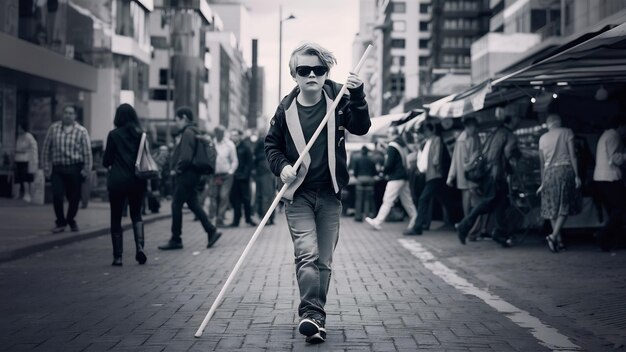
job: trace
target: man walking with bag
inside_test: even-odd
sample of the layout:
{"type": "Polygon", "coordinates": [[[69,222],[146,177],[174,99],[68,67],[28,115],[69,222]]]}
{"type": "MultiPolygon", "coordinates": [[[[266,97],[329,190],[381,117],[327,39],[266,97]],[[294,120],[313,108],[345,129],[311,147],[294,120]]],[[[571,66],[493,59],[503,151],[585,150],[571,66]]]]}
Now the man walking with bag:
{"type": "Polygon", "coordinates": [[[182,208],[185,202],[190,209],[200,221],[204,230],[207,234],[208,240],[207,248],[211,248],[215,243],[221,237],[221,233],[217,231],[215,226],[209,221],[199,202],[197,186],[201,175],[199,171],[194,168],[193,163],[193,159],[198,143],[197,136],[199,132],[193,121],[193,113],[189,107],[181,107],[176,110],[175,121],[176,125],[179,129],[180,139],[174,149],[170,163],[175,186],[171,207],[172,207],[172,223],[171,230],[172,234],[170,240],[164,245],[157,247],[162,250],[182,249],[183,245],[181,236],[182,232],[182,208]]]}

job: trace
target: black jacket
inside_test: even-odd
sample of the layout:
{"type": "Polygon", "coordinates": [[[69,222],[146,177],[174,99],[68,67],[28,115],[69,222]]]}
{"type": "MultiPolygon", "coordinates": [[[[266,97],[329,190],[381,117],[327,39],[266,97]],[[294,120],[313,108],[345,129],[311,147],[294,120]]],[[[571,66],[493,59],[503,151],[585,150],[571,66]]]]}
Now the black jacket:
{"type": "Polygon", "coordinates": [[[197,141],[196,136],[200,133],[195,124],[189,124],[180,131],[181,137],[180,141],[174,148],[170,162],[170,166],[171,170],[175,170],[177,175],[184,173],[193,169],[192,161],[195,151],[197,141]]]}
{"type": "MultiPolygon", "coordinates": [[[[406,161],[402,161],[402,156],[395,147],[389,146],[387,149],[387,157],[385,163],[383,172],[388,178],[388,180],[405,180],[409,177],[405,165],[406,161]]],[[[407,153],[406,149],[406,145],[402,138],[396,138],[394,141],[404,148],[407,153]]]]}
{"type": "Polygon", "coordinates": [[[146,181],[140,179],[135,176],[135,163],[141,138],[141,132],[137,130],[134,126],[125,126],[127,127],[116,128],[108,133],[106,148],[103,158],[103,166],[109,168],[107,175],[107,187],[109,191],[128,192],[144,191],[146,187],[146,181]]]}
{"type": "Polygon", "coordinates": [[[264,147],[264,141],[260,139],[254,145],[253,155],[254,159],[255,172],[257,176],[272,174],[265,154],[264,147]]]}
{"type": "Polygon", "coordinates": [[[241,180],[249,179],[254,165],[253,162],[252,150],[251,149],[246,141],[240,141],[236,146],[237,155],[238,159],[238,166],[234,174],[234,179],[241,180]]]}
{"type": "MultiPolygon", "coordinates": [[[[345,145],[345,130],[356,135],[363,135],[367,133],[371,125],[368,107],[362,85],[358,88],[349,90],[350,94],[342,97],[335,111],[335,167],[337,183],[340,189],[348,184],[349,178],[345,145]]],[[[270,123],[270,128],[265,139],[265,153],[269,163],[271,171],[278,177],[285,165],[294,165],[300,155],[287,127],[285,111],[289,108],[299,93],[299,88],[295,87],[280,103],[270,123]]],[[[323,88],[329,98],[334,100],[341,89],[341,85],[330,80],[326,80],[323,88]]]]}

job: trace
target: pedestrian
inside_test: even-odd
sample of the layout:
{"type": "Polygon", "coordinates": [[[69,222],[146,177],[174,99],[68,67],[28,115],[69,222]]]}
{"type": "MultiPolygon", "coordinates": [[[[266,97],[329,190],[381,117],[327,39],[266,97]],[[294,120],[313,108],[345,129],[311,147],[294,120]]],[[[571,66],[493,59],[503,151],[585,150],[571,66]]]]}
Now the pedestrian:
{"type": "Polygon", "coordinates": [[[272,172],[288,185],[283,197],[285,212],[294,247],[296,273],[300,294],[300,302],[298,313],[301,319],[297,328],[310,344],[324,342],[326,337],[325,323],[326,317],[325,306],[331,277],[333,253],[338,241],[341,211],[341,189],[350,181],[346,163],[345,130],[356,135],[363,135],[367,133],[371,124],[362,82],[356,74],[350,73],[346,83],[350,94],[336,97],[342,86],[328,79],[329,71],[336,62],[334,55],[326,49],[314,43],[304,43],[292,52],[289,64],[290,72],[297,85],[280,103],[270,123],[270,129],[265,141],[265,150],[272,172]],[[330,112],[328,122],[297,170],[293,166],[330,108],[334,99],[340,99],[336,109],[330,112]]]}
{"type": "Polygon", "coordinates": [[[221,227],[225,226],[224,217],[229,205],[229,197],[233,182],[233,176],[238,167],[238,161],[236,147],[233,142],[225,136],[226,129],[222,126],[218,126],[214,129],[215,137],[215,145],[217,154],[216,161],[216,167],[215,174],[212,175],[209,182],[209,193],[210,197],[209,214],[210,218],[215,222],[216,226],[221,227]]]}
{"type": "Polygon", "coordinates": [[[211,248],[222,235],[208,219],[199,202],[197,187],[200,179],[201,174],[193,166],[193,158],[198,143],[202,143],[196,139],[200,132],[194,123],[194,116],[192,110],[187,107],[181,107],[176,110],[175,122],[178,129],[180,138],[173,151],[170,165],[172,174],[175,178],[174,183],[174,192],[171,205],[172,213],[171,238],[167,243],[158,247],[160,250],[171,250],[183,248],[182,237],[182,207],[186,203],[189,209],[198,217],[207,236],[208,243],[206,248],[211,248]]]}
{"type": "MultiPolygon", "coordinates": [[[[414,155],[409,154],[408,158],[409,160],[409,184],[414,205],[417,209],[419,205],[419,199],[425,187],[426,181],[426,177],[425,173],[421,172],[417,166],[417,162],[424,149],[427,140],[419,127],[417,126],[413,129],[412,133],[416,148],[414,155]]],[[[432,200],[427,204],[428,208],[423,210],[425,215],[422,221],[422,230],[429,230],[432,220],[432,210],[433,202],[432,200]]]]}
{"type": "Polygon", "coordinates": [[[508,115],[504,118],[504,123],[495,130],[483,144],[481,152],[485,153],[485,157],[489,166],[489,173],[480,184],[481,199],[471,211],[460,222],[455,225],[460,243],[465,244],[469,233],[480,215],[493,213],[495,221],[495,229],[492,239],[504,247],[512,247],[512,237],[507,226],[505,216],[509,205],[507,176],[513,173],[513,165],[521,155],[516,137],[513,132],[519,122],[519,117],[508,115]]]}
{"type": "Polygon", "coordinates": [[[248,142],[244,141],[243,131],[236,129],[231,129],[230,134],[232,142],[235,144],[237,153],[238,166],[233,175],[233,182],[230,194],[230,201],[233,208],[233,220],[229,227],[238,227],[241,217],[241,210],[243,206],[246,223],[251,226],[256,226],[256,223],[252,220],[251,201],[251,175],[254,165],[252,151],[248,145],[248,142]]]}
{"type": "Polygon", "coordinates": [[[425,122],[421,128],[426,139],[423,151],[418,155],[417,162],[417,167],[420,173],[425,174],[425,184],[418,201],[417,218],[413,226],[408,229],[403,233],[406,235],[421,235],[424,224],[430,219],[429,213],[433,199],[437,199],[441,205],[444,212],[449,215],[452,213],[448,210],[448,203],[446,186],[443,177],[448,174],[449,162],[448,152],[441,138],[436,132],[435,126],[429,122],[425,122]]]}
{"type": "Polygon", "coordinates": [[[23,122],[18,125],[15,152],[15,171],[14,182],[20,186],[19,190],[15,195],[16,200],[21,194],[24,201],[30,203],[32,200],[32,189],[31,185],[34,180],[34,174],[38,168],[38,147],[37,142],[33,136],[28,130],[27,125],[23,122]]]}
{"type": "Polygon", "coordinates": [[[140,264],[145,264],[147,258],[144,252],[145,238],[141,211],[143,199],[147,188],[147,181],[139,178],[135,175],[135,165],[143,132],[134,108],[128,104],[121,104],[116,111],[113,123],[115,127],[108,135],[103,160],[103,166],[108,168],[107,177],[107,188],[109,193],[110,213],[110,230],[113,248],[113,266],[122,266],[123,242],[123,229],[121,224],[123,210],[126,203],[128,204],[130,215],[132,221],[136,252],[135,259],[140,264]]]}
{"type": "Polygon", "coordinates": [[[376,230],[380,230],[382,224],[390,212],[397,198],[399,198],[402,205],[410,218],[409,224],[407,229],[411,229],[415,223],[417,215],[417,211],[413,203],[408,182],[407,147],[403,137],[398,131],[397,127],[389,127],[388,134],[391,141],[387,148],[387,155],[384,166],[383,173],[387,178],[387,182],[384,193],[383,202],[375,218],[366,217],[365,221],[376,230]]]}
{"type": "MultiPolygon", "coordinates": [[[[255,142],[253,155],[254,159],[255,183],[256,187],[255,208],[260,219],[262,219],[265,215],[275,197],[275,178],[270,169],[269,164],[265,156],[264,145],[264,137],[267,135],[259,130],[259,139],[255,142]]],[[[268,220],[267,225],[274,225],[274,213],[272,213],[268,220]]]]}
{"type": "Polygon", "coordinates": [[[87,129],[76,122],[77,114],[77,107],[71,104],[66,104],[63,108],[62,120],[52,123],[47,132],[44,142],[42,155],[45,177],[51,179],[53,198],[53,205],[56,217],[56,225],[52,230],[53,234],[65,231],[66,225],[70,226],[71,231],[80,231],[75,218],[78,211],[78,206],[81,199],[81,184],[90,174],[92,167],[92,157],[91,144],[87,129]],[[68,198],[68,206],[67,213],[64,212],[64,197],[68,198]]]}
{"type": "MultiPolygon", "coordinates": [[[[461,191],[462,199],[462,205],[464,216],[469,215],[470,211],[478,202],[480,198],[479,193],[478,184],[466,179],[465,171],[469,165],[480,153],[482,148],[480,139],[478,135],[478,122],[476,118],[472,116],[468,116],[463,119],[464,129],[459,135],[456,140],[452,158],[451,166],[447,176],[446,184],[450,187],[455,187],[461,191]]],[[[477,231],[482,238],[484,231],[484,216],[479,217],[468,236],[471,241],[475,241],[478,238],[477,231]]]]}
{"type": "Polygon", "coordinates": [[[539,142],[539,152],[541,176],[541,184],[536,193],[541,193],[541,215],[545,218],[550,220],[552,228],[552,233],[546,237],[549,249],[555,253],[565,249],[561,235],[561,230],[568,216],[580,213],[582,202],[580,191],[581,180],[578,174],[578,168],[574,145],[574,134],[571,129],[562,127],[561,117],[557,114],[553,113],[548,115],[546,122],[549,131],[541,136],[539,142]]]}
{"type": "Polygon", "coordinates": [[[370,155],[367,146],[362,146],[360,155],[353,158],[351,168],[356,179],[356,183],[355,190],[356,194],[355,199],[355,215],[354,220],[361,223],[363,220],[363,214],[366,214],[366,216],[373,217],[375,212],[374,191],[374,187],[375,177],[378,173],[375,162],[370,155]]]}
{"type": "Polygon", "coordinates": [[[595,188],[599,195],[600,200],[608,214],[608,218],[603,227],[596,235],[600,242],[601,251],[609,251],[613,248],[616,237],[621,233],[623,224],[623,218],[626,207],[624,200],[626,197],[626,190],[624,186],[623,176],[620,168],[626,160],[626,155],[622,138],[626,137],[626,116],[621,116],[612,118],[608,129],[605,130],[598,141],[596,153],[596,164],[593,176],[595,184],[595,188]]]}

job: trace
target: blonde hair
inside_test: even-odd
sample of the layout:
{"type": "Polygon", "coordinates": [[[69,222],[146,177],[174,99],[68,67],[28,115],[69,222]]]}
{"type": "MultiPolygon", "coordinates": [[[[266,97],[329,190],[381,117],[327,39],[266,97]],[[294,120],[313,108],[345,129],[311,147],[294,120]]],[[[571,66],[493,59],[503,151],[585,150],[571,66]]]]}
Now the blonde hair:
{"type": "Polygon", "coordinates": [[[296,74],[296,66],[297,68],[296,57],[298,55],[314,55],[319,58],[323,65],[327,67],[329,71],[337,62],[337,61],[333,53],[316,43],[310,42],[305,42],[296,48],[292,53],[289,62],[290,73],[293,78],[296,74]]]}

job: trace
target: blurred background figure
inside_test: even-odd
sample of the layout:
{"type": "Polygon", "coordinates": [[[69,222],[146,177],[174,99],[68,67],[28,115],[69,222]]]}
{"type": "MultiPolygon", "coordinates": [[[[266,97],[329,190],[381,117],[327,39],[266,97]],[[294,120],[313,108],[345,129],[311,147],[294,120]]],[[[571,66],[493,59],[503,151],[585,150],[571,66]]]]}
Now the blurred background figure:
{"type": "Polygon", "coordinates": [[[217,153],[215,174],[211,176],[209,183],[209,193],[210,197],[209,212],[209,219],[215,223],[219,227],[225,226],[224,220],[224,216],[229,204],[229,198],[231,189],[233,182],[233,176],[238,166],[237,150],[235,144],[229,139],[225,135],[226,130],[223,126],[219,126],[214,129],[215,137],[215,144],[217,153]]]}
{"type": "Polygon", "coordinates": [[[241,216],[241,209],[243,208],[246,223],[253,227],[257,224],[252,220],[251,201],[251,175],[254,165],[252,151],[244,137],[243,132],[237,128],[230,131],[231,140],[236,146],[238,165],[233,175],[233,181],[230,193],[230,199],[233,210],[233,220],[229,227],[238,227],[241,216]]]}
{"type": "MultiPolygon", "coordinates": [[[[264,150],[264,142],[266,133],[259,129],[257,139],[254,143],[253,157],[254,159],[255,187],[255,197],[254,208],[260,219],[262,219],[265,215],[275,197],[276,191],[275,177],[271,171],[264,150]]],[[[274,225],[274,213],[272,213],[267,223],[269,225],[274,225]]]]}
{"type": "Polygon", "coordinates": [[[352,158],[350,168],[353,172],[353,175],[356,179],[355,221],[359,222],[363,222],[363,214],[369,217],[374,217],[375,212],[376,212],[374,200],[374,185],[375,177],[377,174],[376,163],[370,155],[367,146],[362,146],[360,155],[356,155],[352,158]]]}
{"type": "Polygon", "coordinates": [[[34,175],[38,168],[38,146],[36,140],[28,130],[25,123],[20,123],[18,126],[15,153],[15,183],[19,184],[20,188],[16,194],[14,195],[16,199],[23,197],[24,202],[31,202],[32,198],[32,190],[31,185],[34,180],[34,175]]]}

